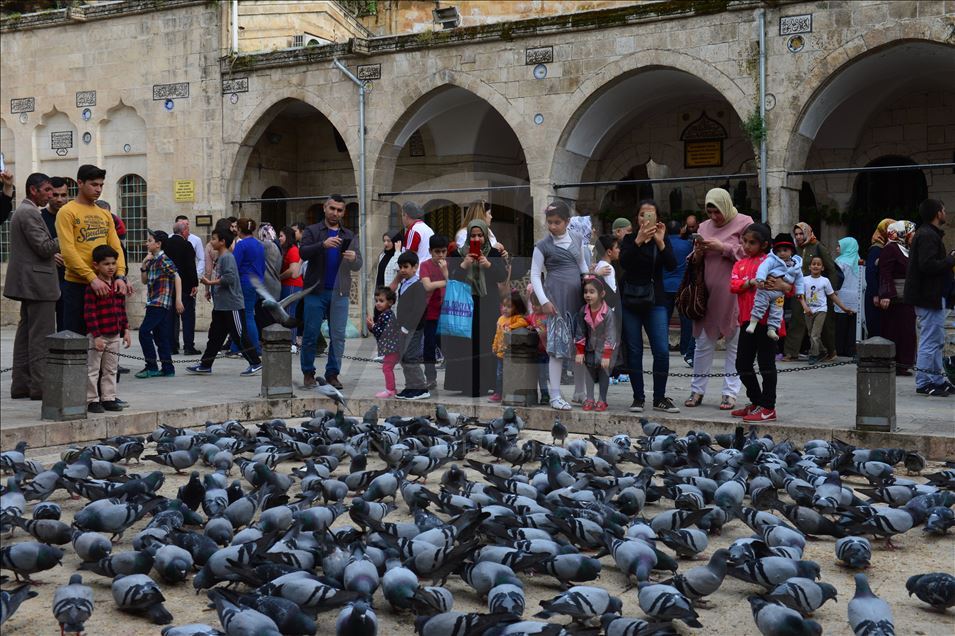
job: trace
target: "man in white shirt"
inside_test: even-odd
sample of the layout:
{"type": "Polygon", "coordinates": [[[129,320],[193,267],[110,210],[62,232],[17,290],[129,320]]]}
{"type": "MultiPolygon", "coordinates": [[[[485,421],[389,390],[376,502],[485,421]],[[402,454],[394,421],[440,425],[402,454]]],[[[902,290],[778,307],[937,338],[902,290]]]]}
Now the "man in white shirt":
{"type": "Polygon", "coordinates": [[[196,255],[196,263],[197,277],[202,278],[205,274],[205,248],[203,242],[198,236],[191,234],[191,225],[187,216],[183,215],[176,216],[176,222],[184,221],[186,225],[182,235],[194,248],[196,255]]]}
{"type": "Polygon", "coordinates": [[[435,233],[423,220],[424,212],[418,205],[412,202],[405,202],[402,207],[401,218],[405,231],[402,243],[402,252],[410,250],[416,252],[420,264],[430,259],[430,239],[435,233]]]}

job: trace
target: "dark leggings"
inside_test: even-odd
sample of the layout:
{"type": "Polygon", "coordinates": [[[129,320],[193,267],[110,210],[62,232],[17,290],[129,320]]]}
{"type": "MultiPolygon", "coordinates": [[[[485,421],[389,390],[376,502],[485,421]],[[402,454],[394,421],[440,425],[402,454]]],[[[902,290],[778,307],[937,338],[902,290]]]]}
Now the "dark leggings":
{"type": "Polygon", "coordinates": [[[774,409],[776,400],[777,372],[775,364],[775,359],[777,347],[776,342],[768,337],[766,324],[757,324],[754,334],[749,334],[744,329],[740,329],[736,362],[736,369],[745,388],[749,403],[769,409],[774,409]],[[759,380],[754,371],[754,362],[758,363],[760,374],[762,378],[762,389],[759,380]]]}
{"type": "Polygon", "coordinates": [[[587,398],[593,400],[594,398],[594,383],[599,383],[599,401],[606,402],[609,383],[609,378],[608,371],[603,368],[599,363],[595,366],[584,365],[589,376],[590,380],[585,382],[586,388],[587,398]]]}

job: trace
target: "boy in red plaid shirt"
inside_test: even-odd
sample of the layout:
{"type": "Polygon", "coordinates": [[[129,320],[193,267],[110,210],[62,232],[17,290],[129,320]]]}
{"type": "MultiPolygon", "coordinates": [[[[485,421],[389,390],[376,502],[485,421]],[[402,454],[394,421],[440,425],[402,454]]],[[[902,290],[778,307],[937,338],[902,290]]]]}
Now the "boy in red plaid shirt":
{"type": "Polygon", "coordinates": [[[117,401],[117,377],[119,346],[121,339],[126,349],[131,346],[131,338],[125,308],[125,295],[115,290],[114,279],[117,269],[118,251],[106,244],[94,248],[92,254],[93,268],[98,278],[109,286],[110,293],[104,296],[97,295],[89,285],[85,290],[84,319],[87,326],[90,349],[88,357],[88,377],[87,390],[88,412],[102,413],[106,410],[121,411],[122,407],[117,401]]]}

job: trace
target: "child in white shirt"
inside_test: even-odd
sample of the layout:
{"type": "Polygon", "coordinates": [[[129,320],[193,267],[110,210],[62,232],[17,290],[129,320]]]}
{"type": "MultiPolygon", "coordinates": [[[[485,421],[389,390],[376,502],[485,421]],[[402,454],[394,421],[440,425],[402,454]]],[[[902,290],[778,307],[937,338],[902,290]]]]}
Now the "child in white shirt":
{"type": "Polygon", "coordinates": [[[855,311],[845,306],[833,289],[831,283],[828,278],[822,276],[824,265],[821,257],[812,257],[809,267],[811,276],[804,278],[804,294],[800,299],[806,318],[807,327],[810,333],[811,346],[808,364],[817,364],[822,345],[821,340],[822,329],[827,315],[827,298],[831,299],[835,305],[848,314],[854,315],[855,311]]]}

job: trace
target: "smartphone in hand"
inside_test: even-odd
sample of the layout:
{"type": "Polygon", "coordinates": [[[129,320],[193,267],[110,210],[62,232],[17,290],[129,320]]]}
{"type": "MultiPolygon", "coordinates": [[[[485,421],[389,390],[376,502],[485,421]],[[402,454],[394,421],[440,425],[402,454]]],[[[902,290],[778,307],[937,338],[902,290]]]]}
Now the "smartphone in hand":
{"type": "Polygon", "coordinates": [[[339,248],[341,253],[342,253],[348,250],[350,245],[351,239],[342,239],[342,240],[341,244],[339,248]]]}
{"type": "Polygon", "coordinates": [[[475,258],[479,258],[481,255],[481,244],[479,240],[475,239],[471,239],[469,243],[469,255],[475,258]]]}
{"type": "Polygon", "coordinates": [[[702,241],[704,240],[702,236],[698,233],[693,233],[690,238],[693,242],[697,242],[702,241]]]}

